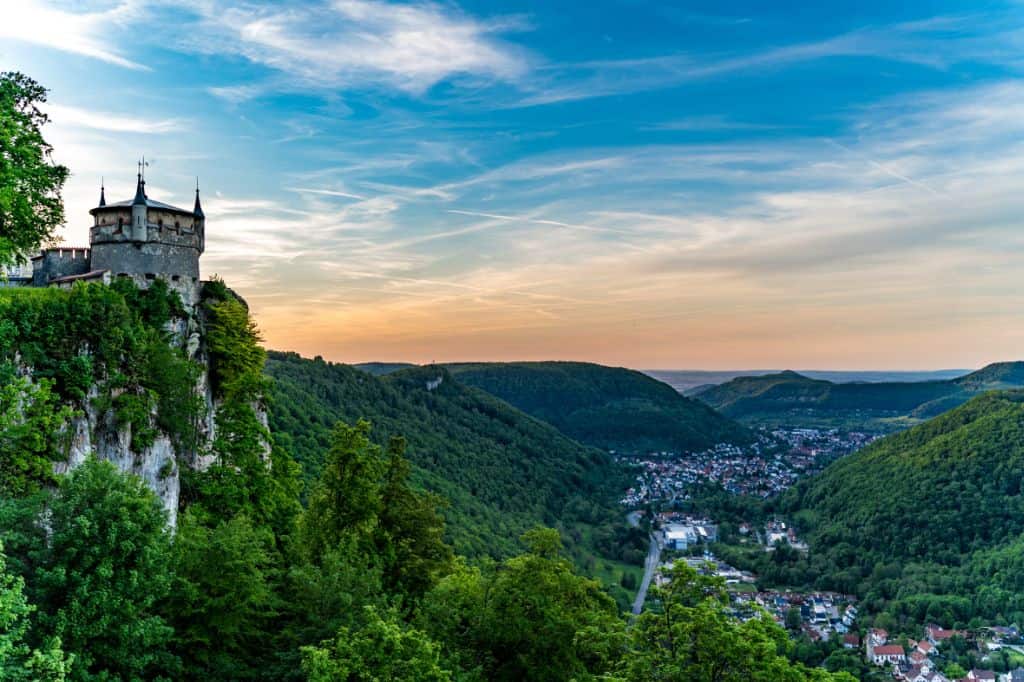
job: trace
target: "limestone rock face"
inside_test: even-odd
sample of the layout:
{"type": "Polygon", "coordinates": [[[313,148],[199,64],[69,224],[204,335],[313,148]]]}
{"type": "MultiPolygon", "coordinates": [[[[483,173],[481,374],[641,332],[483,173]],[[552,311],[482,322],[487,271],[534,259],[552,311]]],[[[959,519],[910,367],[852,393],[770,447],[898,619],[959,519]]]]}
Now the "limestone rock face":
{"type": "Polygon", "coordinates": [[[169,438],[163,434],[158,435],[152,445],[140,452],[133,451],[131,447],[131,429],[129,425],[117,426],[111,411],[99,415],[90,402],[83,414],[72,419],[69,428],[72,435],[67,461],[55,464],[55,473],[64,473],[83,463],[90,453],[94,453],[98,458],[110,461],[123,471],[129,472],[141,477],[159,497],[166,512],[171,526],[175,527],[180,493],[179,459],[169,438]]]}
{"type": "MultiPolygon", "coordinates": [[[[55,463],[55,473],[65,473],[79,465],[92,453],[101,459],[110,461],[123,471],[138,475],[159,497],[168,515],[170,525],[174,528],[179,507],[181,484],[181,467],[204,471],[215,460],[210,450],[216,434],[216,412],[219,405],[212,392],[208,359],[203,342],[203,326],[196,308],[187,304],[190,314],[187,320],[176,320],[168,328],[171,343],[185,350],[189,358],[203,367],[195,386],[195,393],[203,398],[203,408],[198,419],[198,446],[195,452],[178,452],[167,434],[159,433],[150,446],[140,451],[133,450],[131,424],[118,424],[112,409],[101,413],[95,406],[99,396],[97,386],[91,389],[83,410],[66,425],[70,435],[70,444],[66,461],[55,463]]],[[[263,406],[256,402],[253,406],[262,424],[266,427],[268,418],[263,406]]],[[[270,445],[265,443],[265,456],[269,457],[270,445]]]]}

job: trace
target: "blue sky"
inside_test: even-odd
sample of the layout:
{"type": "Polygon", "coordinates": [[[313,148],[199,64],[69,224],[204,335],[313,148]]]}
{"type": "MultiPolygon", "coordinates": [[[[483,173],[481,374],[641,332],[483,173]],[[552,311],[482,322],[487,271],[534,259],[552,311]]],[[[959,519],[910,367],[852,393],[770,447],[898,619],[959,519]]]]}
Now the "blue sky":
{"type": "Polygon", "coordinates": [[[222,275],[249,299],[271,346],[341,360],[583,359],[639,367],[737,368],[770,367],[897,368],[969,367],[1016,357],[1023,340],[1021,281],[1024,149],[1024,4],[987,2],[853,3],[472,2],[403,4],[363,0],[280,3],[193,0],[28,2],[7,9],[0,30],[0,65],[31,75],[51,89],[49,137],[74,174],[66,190],[67,242],[83,242],[101,175],[113,200],[131,196],[136,158],[147,155],[151,196],[186,205],[198,174],[210,223],[204,273],[222,275]]]}

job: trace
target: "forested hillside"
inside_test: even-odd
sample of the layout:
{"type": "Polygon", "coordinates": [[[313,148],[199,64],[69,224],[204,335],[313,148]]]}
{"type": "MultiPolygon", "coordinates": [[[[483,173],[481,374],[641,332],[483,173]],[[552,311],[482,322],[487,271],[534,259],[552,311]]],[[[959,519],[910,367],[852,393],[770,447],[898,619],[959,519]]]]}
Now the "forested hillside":
{"type": "Polygon", "coordinates": [[[318,475],[333,424],[339,419],[352,423],[362,418],[373,422],[373,438],[382,444],[395,434],[406,437],[416,482],[448,499],[449,534],[459,551],[470,556],[506,556],[517,549],[516,537],[536,523],[572,527],[581,520],[599,526],[618,513],[613,500],[624,484],[623,475],[606,453],[579,444],[550,427],[486,393],[456,381],[447,369],[437,366],[412,367],[377,377],[351,366],[301,358],[297,354],[271,352],[265,369],[275,381],[269,421],[278,441],[301,463],[308,479],[318,475]]]}
{"type": "Polygon", "coordinates": [[[745,428],[717,413],[700,402],[682,396],[668,385],[637,371],[579,362],[524,362],[520,363],[479,363],[446,365],[461,382],[477,387],[554,426],[566,435],[592,446],[623,451],[667,450],[672,451],[701,450],[721,442],[746,442],[752,437],[745,428]]]}
{"type": "Polygon", "coordinates": [[[780,424],[793,426],[834,427],[883,431],[894,431],[930,418],[964,403],[973,396],[988,390],[1024,387],[1024,362],[995,363],[960,378],[943,381],[857,383],[838,383],[812,379],[791,371],[755,377],[741,377],[695,393],[695,397],[727,415],[746,423],[780,424]]]}
{"type": "Polygon", "coordinates": [[[762,567],[768,580],[782,584],[815,583],[818,587],[856,593],[864,597],[870,610],[882,613],[877,623],[897,631],[904,626],[932,621],[948,626],[968,624],[974,616],[1014,623],[1024,621],[1024,496],[1024,391],[988,393],[926,423],[880,441],[829,466],[822,474],[800,483],[780,500],[780,509],[793,519],[812,548],[807,558],[795,552],[780,553],[762,567]]]}

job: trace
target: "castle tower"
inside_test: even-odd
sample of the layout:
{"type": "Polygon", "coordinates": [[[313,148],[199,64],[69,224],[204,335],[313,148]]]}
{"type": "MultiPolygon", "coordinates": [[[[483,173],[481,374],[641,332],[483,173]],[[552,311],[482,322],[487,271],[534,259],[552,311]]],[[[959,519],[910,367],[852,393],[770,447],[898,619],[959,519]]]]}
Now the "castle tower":
{"type": "Polygon", "coordinates": [[[135,196],[132,205],[132,210],[131,239],[134,241],[145,242],[147,237],[148,219],[148,208],[147,199],[145,193],[145,182],[140,171],[137,177],[137,187],[135,196]]]}
{"type": "Polygon", "coordinates": [[[90,210],[94,223],[90,230],[91,268],[97,271],[108,271],[112,277],[131,277],[139,286],[146,286],[149,281],[160,278],[182,293],[186,299],[191,299],[197,290],[200,274],[199,259],[205,248],[205,218],[200,203],[197,185],[195,206],[191,210],[178,207],[148,198],[145,188],[145,180],[140,167],[134,199],[107,203],[103,189],[99,205],[90,210]]]}

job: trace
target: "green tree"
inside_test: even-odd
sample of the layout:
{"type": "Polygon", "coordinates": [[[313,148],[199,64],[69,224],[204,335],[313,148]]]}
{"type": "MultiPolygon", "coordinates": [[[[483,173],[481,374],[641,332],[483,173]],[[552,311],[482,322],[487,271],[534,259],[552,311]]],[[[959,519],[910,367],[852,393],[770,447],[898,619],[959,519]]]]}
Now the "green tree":
{"type": "Polygon", "coordinates": [[[0,77],[0,266],[22,260],[42,244],[50,240],[64,219],[61,191],[69,173],[66,167],[53,163],[51,156],[52,149],[42,136],[41,127],[50,119],[38,107],[46,101],[46,90],[31,78],[16,72],[1,72],[0,77]]]}
{"type": "Polygon", "coordinates": [[[51,382],[44,379],[35,384],[24,378],[15,378],[4,385],[0,385],[0,493],[15,496],[31,493],[42,485],[53,482],[53,462],[65,454],[66,438],[59,433],[72,415],[70,408],[61,405],[51,390],[51,382]]]}
{"type": "Polygon", "coordinates": [[[625,643],[624,624],[613,599],[605,594],[597,582],[577,575],[568,561],[561,557],[558,533],[552,529],[536,529],[523,537],[530,547],[527,553],[506,561],[486,576],[478,571],[462,568],[443,580],[427,595],[420,621],[430,634],[445,644],[447,657],[469,670],[478,670],[488,680],[568,680],[603,674],[611,669],[625,643]]]}
{"type": "Polygon", "coordinates": [[[64,655],[58,638],[48,640],[42,649],[31,649],[25,641],[29,626],[28,618],[33,609],[24,594],[24,582],[22,578],[8,573],[3,548],[0,543],[0,679],[9,682],[64,682],[72,660],[64,655]]]}
{"type": "Polygon", "coordinates": [[[371,427],[368,421],[361,420],[353,427],[340,422],[335,425],[330,448],[327,453],[320,479],[310,494],[308,505],[302,521],[302,530],[306,548],[315,560],[327,551],[338,546],[348,537],[367,538],[376,529],[382,505],[380,482],[386,468],[380,446],[373,444],[369,438],[371,427]]]}
{"type": "Polygon", "coordinates": [[[38,552],[34,584],[40,610],[40,627],[46,635],[59,637],[67,651],[74,654],[71,680],[127,680],[149,677],[173,662],[167,650],[173,631],[157,613],[156,604],[165,597],[171,584],[170,547],[166,516],[158,499],[140,478],[119,471],[111,463],[90,458],[63,478],[50,507],[50,534],[48,544],[38,552]]]}
{"type": "Polygon", "coordinates": [[[651,596],[660,608],[647,611],[639,617],[632,631],[632,648],[623,660],[620,671],[625,680],[679,682],[792,682],[854,679],[842,673],[835,676],[821,669],[809,669],[792,662],[786,657],[792,646],[786,632],[765,615],[742,622],[728,613],[728,596],[723,579],[701,575],[685,564],[678,564],[671,572],[668,585],[662,589],[655,589],[651,596]]]}
{"type": "Polygon", "coordinates": [[[444,501],[439,496],[414,490],[409,483],[411,466],[405,455],[406,441],[401,438],[393,438],[388,445],[386,467],[380,495],[381,499],[378,534],[378,551],[383,557],[385,586],[388,590],[417,598],[421,596],[450,570],[453,558],[452,548],[444,541],[445,522],[439,511],[444,501]]]}
{"type": "Polygon", "coordinates": [[[381,682],[388,680],[407,682],[446,682],[452,679],[451,672],[443,668],[440,662],[439,646],[424,633],[402,624],[393,612],[387,612],[383,618],[372,606],[365,609],[365,625],[357,630],[342,627],[334,640],[324,642],[318,647],[304,647],[302,664],[310,682],[381,682]]]}
{"type": "Polygon", "coordinates": [[[173,552],[175,577],[165,610],[175,629],[175,649],[184,663],[185,678],[197,680],[214,679],[250,679],[257,676],[258,666],[269,648],[270,626],[277,607],[271,579],[274,568],[273,538],[268,529],[258,529],[244,516],[221,522],[212,528],[201,525],[194,514],[187,512],[181,517],[174,541],[173,552]]]}

